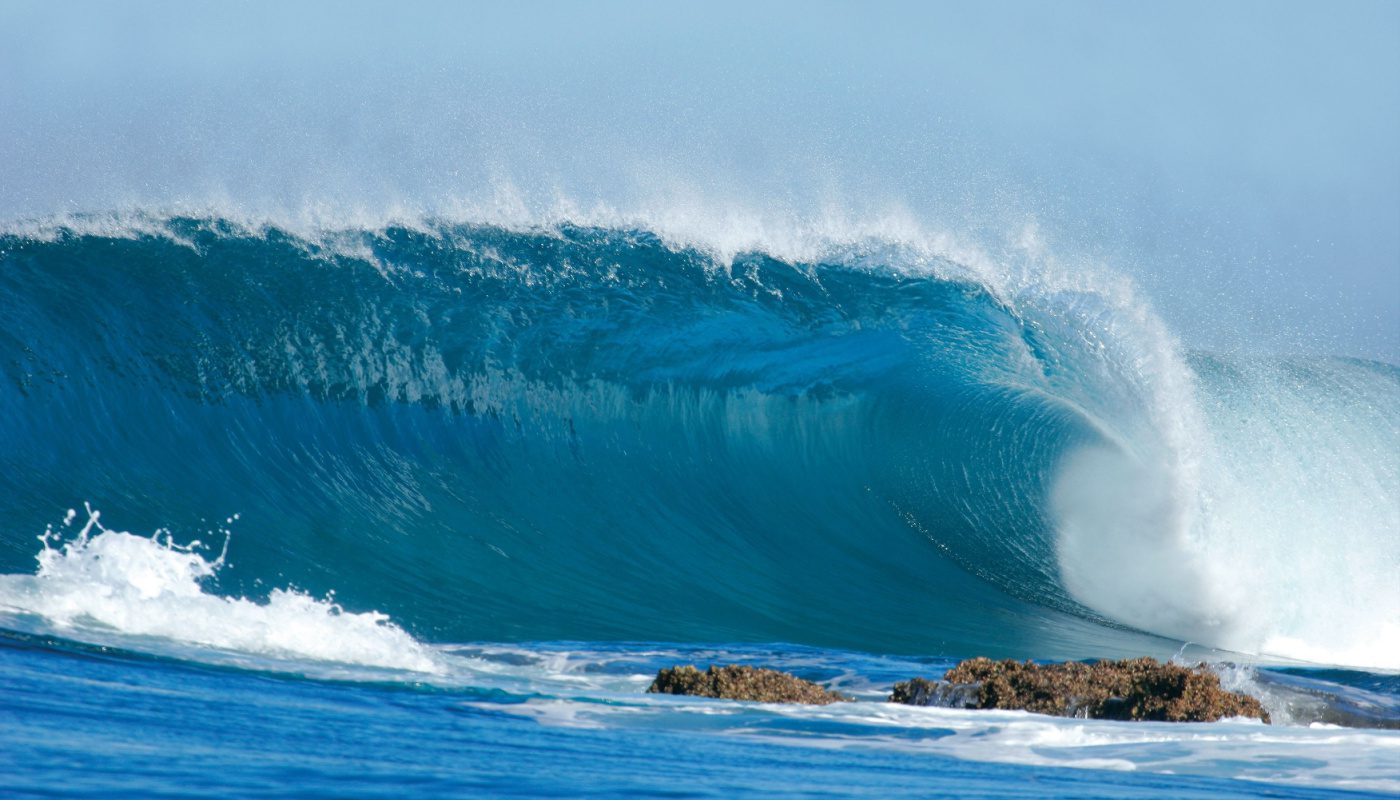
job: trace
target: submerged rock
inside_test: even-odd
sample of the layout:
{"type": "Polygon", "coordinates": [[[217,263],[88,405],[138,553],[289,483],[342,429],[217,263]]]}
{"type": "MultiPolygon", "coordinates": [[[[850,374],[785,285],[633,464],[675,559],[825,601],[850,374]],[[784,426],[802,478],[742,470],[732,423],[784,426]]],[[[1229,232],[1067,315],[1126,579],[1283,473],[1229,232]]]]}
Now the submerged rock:
{"type": "Polygon", "coordinates": [[[955,708],[978,708],[978,685],[933,681],[920,677],[916,677],[907,682],[895,684],[888,702],[916,705],[937,706],[955,708]]]}
{"type": "Polygon", "coordinates": [[[822,705],[851,699],[785,672],[748,666],[734,665],[716,667],[711,665],[705,673],[690,665],[661,669],[647,692],[776,703],[797,703],[822,705]]]}
{"type": "Polygon", "coordinates": [[[1068,662],[1048,665],[977,657],[958,664],[939,682],[918,678],[895,686],[889,702],[985,709],[1025,710],[1050,715],[1125,720],[1210,721],[1239,716],[1257,718],[1269,723],[1269,715],[1257,699],[1245,694],[1223,690],[1218,676],[1203,664],[1187,667],[1145,658],[1094,663],[1068,662]]]}

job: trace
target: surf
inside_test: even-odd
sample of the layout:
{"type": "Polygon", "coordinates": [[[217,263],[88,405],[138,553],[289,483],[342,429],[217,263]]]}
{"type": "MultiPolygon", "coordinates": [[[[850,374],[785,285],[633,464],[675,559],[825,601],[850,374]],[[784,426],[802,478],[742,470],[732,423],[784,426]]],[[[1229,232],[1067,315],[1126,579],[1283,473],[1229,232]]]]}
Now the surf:
{"type": "Polygon", "coordinates": [[[217,598],[334,598],[340,608],[384,614],[416,641],[606,640],[784,642],[885,652],[952,652],[1047,658],[1174,652],[1184,640],[1261,658],[1400,668],[1400,598],[1388,582],[1400,565],[1400,433],[1392,417],[1400,386],[1395,367],[1368,361],[1187,353],[1126,281],[975,258],[940,242],[887,232],[803,241],[709,239],[639,222],[555,221],[525,225],[435,219],[311,230],[218,217],[148,215],[121,219],[64,219],[14,227],[0,239],[0,413],[26,422],[1,429],[0,572],[34,579],[32,538],[61,504],[87,499],[131,528],[207,530],[209,517],[243,516],[223,568],[197,578],[217,598]]]}

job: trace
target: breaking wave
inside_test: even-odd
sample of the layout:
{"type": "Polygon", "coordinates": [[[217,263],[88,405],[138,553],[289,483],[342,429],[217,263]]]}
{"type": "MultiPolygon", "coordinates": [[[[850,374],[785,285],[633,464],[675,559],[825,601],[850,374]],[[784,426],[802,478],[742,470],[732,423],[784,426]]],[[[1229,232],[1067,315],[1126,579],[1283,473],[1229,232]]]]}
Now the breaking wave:
{"type": "Polygon", "coordinates": [[[827,239],[805,248],[683,240],[642,224],[509,226],[433,221],[300,232],[209,216],[57,221],[0,235],[0,573],[0,604],[55,619],[78,616],[133,633],[429,671],[432,654],[416,641],[519,640],[781,641],[882,651],[1069,657],[1174,649],[1181,640],[1267,657],[1400,669],[1400,401],[1400,369],[1371,361],[1188,354],[1124,282],[966,258],[932,242],[883,235],[827,239]],[[34,573],[34,536],[61,508],[85,498],[131,529],[209,530],[208,516],[243,515],[224,565],[166,543],[89,529],[65,546],[46,540],[34,573]],[[335,625],[339,654],[303,653],[306,626],[335,625]]]}

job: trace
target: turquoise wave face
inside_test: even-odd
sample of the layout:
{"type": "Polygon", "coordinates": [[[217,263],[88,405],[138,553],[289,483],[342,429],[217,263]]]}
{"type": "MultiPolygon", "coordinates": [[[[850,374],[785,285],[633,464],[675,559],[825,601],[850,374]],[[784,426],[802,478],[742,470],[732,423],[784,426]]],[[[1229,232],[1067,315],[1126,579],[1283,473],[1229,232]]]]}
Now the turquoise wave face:
{"type": "MultiPolygon", "coordinates": [[[[201,532],[234,512],[241,514],[214,591],[255,597],[287,585],[387,614],[418,636],[437,641],[526,640],[783,641],[884,651],[1055,657],[1174,651],[1153,633],[1232,647],[1209,574],[1191,560],[1199,470],[1181,444],[1195,428],[1163,417],[1178,377],[1153,365],[1175,362],[1124,332],[1124,313],[1089,290],[1007,292],[955,264],[870,242],[800,264],[757,252],[722,260],[643,231],[562,226],[528,231],[450,224],[334,232],[311,240],[276,229],[248,230],[218,219],[163,219],[159,233],[10,235],[0,240],[0,573],[31,572],[37,531],[83,499],[126,528],[201,532]],[[1145,581],[1119,580],[1144,553],[1164,560],[1145,581]]],[[[1360,365],[1363,378],[1393,392],[1394,374],[1360,365]]]]}

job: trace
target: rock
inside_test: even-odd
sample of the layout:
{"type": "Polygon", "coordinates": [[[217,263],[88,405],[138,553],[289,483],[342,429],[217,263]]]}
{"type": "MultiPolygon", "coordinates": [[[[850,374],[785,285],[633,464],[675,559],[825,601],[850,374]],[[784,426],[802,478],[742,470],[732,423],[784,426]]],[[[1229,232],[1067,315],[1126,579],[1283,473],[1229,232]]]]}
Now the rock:
{"type": "Polygon", "coordinates": [[[902,683],[896,683],[887,702],[913,705],[945,705],[938,689],[949,684],[943,684],[920,677],[914,677],[910,681],[902,683]]]}
{"type": "Polygon", "coordinates": [[[704,673],[689,665],[661,669],[647,692],[776,703],[797,703],[822,705],[851,699],[836,692],[827,690],[819,685],[776,670],[737,665],[710,667],[704,673]]]}
{"type": "Polygon", "coordinates": [[[976,708],[978,699],[978,686],[974,684],[960,684],[932,681],[916,676],[908,682],[896,684],[890,697],[889,702],[913,705],[924,705],[957,708],[976,708]]]}
{"type": "Polygon", "coordinates": [[[1223,690],[1218,676],[1203,664],[1187,667],[1145,658],[1094,663],[1070,662],[1046,665],[1009,660],[999,661],[976,657],[956,665],[939,683],[920,678],[896,685],[889,701],[917,705],[934,705],[986,709],[1016,709],[1060,716],[1125,720],[1210,721],[1236,716],[1253,717],[1269,723],[1269,716],[1258,700],[1245,694],[1223,690]]]}

